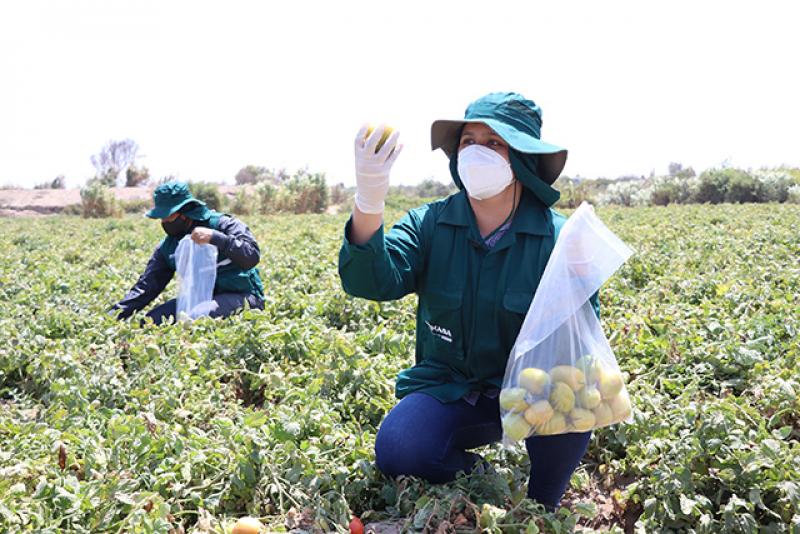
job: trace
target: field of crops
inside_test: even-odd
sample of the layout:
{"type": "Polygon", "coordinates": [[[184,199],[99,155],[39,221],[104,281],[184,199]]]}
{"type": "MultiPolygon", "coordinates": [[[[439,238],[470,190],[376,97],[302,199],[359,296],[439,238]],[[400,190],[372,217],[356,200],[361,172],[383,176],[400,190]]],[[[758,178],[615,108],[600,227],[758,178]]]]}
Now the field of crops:
{"type": "Polygon", "coordinates": [[[238,516],[256,515],[274,531],[345,532],[352,514],[396,532],[567,532],[573,529],[651,532],[800,532],[800,209],[792,205],[726,205],[597,209],[606,224],[638,252],[601,291],[603,324],[628,382],[636,413],[634,423],[598,430],[559,512],[548,515],[523,498],[528,457],[496,446],[480,450],[496,470],[437,487],[412,478],[389,480],[376,471],[372,448],[377,427],[394,402],[393,378],[413,360],[415,297],[381,304],[346,297],[339,284],[336,261],[346,215],[244,217],[262,245],[261,271],[267,288],[266,311],[247,312],[228,320],[159,327],[111,320],[104,311],[132,285],[162,234],[159,225],[139,217],[90,221],[69,217],[3,220],[0,251],[0,532],[225,532],[238,516]]]}

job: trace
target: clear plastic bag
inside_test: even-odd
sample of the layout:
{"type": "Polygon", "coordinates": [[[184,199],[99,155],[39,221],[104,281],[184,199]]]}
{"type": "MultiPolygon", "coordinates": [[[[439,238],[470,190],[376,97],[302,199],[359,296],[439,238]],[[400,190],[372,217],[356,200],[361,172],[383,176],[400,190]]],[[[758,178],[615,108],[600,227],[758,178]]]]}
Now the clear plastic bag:
{"type": "Polygon", "coordinates": [[[632,408],[620,369],[589,299],[634,252],[606,227],[595,214],[591,206],[584,202],[564,224],[509,358],[500,396],[501,413],[505,443],[509,444],[534,435],[548,435],[586,431],[630,419],[632,408]]]}
{"type": "Polygon", "coordinates": [[[208,315],[217,308],[217,304],[213,299],[213,292],[216,280],[217,262],[217,248],[210,244],[197,244],[187,235],[179,242],[175,254],[176,269],[179,279],[179,286],[176,307],[177,318],[182,321],[193,320],[199,317],[208,315]]]}

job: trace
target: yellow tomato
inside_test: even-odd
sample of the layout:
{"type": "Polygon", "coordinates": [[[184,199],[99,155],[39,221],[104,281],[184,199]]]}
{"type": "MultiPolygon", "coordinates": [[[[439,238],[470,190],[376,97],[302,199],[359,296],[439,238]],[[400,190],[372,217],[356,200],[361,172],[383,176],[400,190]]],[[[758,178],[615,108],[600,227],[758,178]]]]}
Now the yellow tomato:
{"type": "Polygon", "coordinates": [[[575,367],[564,365],[554,366],[550,371],[550,376],[553,382],[561,382],[569,385],[573,392],[576,392],[582,388],[585,384],[585,376],[582,371],[575,367]]]}
{"type": "Polygon", "coordinates": [[[501,408],[508,411],[523,412],[529,407],[525,400],[526,389],[517,387],[519,388],[507,388],[500,391],[499,401],[501,408]]]}
{"type": "Polygon", "coordinates": [[[552,416],[554,412],[553,408],[547,400],[540,400],[531,405],[524,413],[525,420],[531,425],[540,425],[546,423],[552,416]]]}
{"type": "Polygon", "coordinates": [[[531,393],[535,395],[541,394],[550,383],[550,377],[546,372],[541,369],[535,368],[525,368],[520,373],[518,379],[519,386],[524,388],[531,393]]]}
{"type": "Polygon", "coordinates": [[[503,429],[506,435],[513,441],[518,441],[527,437],[531,430],[531,426],[527,422],[521,414],[513,413],[509,413],[503,418],[502,423],[503,429]]]}
{"type": "Polygon", "coordinates": [[[260,521],[251,517],[242,517],[237,521],[230,534],[259,534],[264,527],[260,521]]]}
{"type": "MultiPolygon", "coordinates": [[[[394,128],[390,126],[385,126],[382,134],[375,149],[376,154],[381,148],[394,130],[394,128]]],[[[367,130],[366,137],[368,138],[375,129],[375,126],[370,125],[367,130]]]]}

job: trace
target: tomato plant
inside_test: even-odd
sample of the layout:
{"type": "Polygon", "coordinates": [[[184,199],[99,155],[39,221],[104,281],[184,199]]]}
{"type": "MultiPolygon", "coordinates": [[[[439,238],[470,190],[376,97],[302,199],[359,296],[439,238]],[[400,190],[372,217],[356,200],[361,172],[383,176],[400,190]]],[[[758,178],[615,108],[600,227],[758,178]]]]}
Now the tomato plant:
{"type": "MultiPolygon", "coordinates": [[[[413,478],[387,479],[374,466],[373,440],[381,420],[394,403],[393,388],[396,373],[413,362],[415,297],[380,304],[351,298],[342,292],[335,267],[346,215],[303,215],[252,217],[246,220],[262,245],[261,271],[266,287],[266,310],[245,312],[226,320],[159,327],[114,321],[104,312],[135,280],[160,237],[158,225],[142,219],[86,220],[66,216],[5,220],[0,242],[0,448],[0,531],[89,532],[221,532],[244,514],[262,518],[270,529],[347,532],[353,515],[370,522],[393,522],[402,530],[521,532],[569,531],[577,526],[598,530],[726,532],[796,532],[800,525],[800,344],[800,213],[793,205],[727,205],[654,208],[598,208],[598,214],[638,252],[601,291],[602,322],[627,380],[634,411],[634,422],[598,430],[559,511],[550,514],[523,498],[529,472],[525,454],[493,445],[479,451],[495,470],[462,477],[450,484],[432,485],[413,478]]],[[[175,296],[172,283],[160,300],[175,296]]]]}

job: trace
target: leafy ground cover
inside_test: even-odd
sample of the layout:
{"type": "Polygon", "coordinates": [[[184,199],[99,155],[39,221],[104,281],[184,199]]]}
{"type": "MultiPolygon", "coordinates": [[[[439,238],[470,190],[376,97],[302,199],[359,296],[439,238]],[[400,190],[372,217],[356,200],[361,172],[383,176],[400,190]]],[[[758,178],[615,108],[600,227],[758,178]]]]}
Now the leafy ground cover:
{"type": "Polygon", "coordinates": [[[259,516],[274,531],[345,532],[353,514],[382,532],[567,532],[573,530],[660,532],[800,532],[800,342],[800,210],[790,205],[725,205],[599,210],[600,217],[638,252],[601,292],[603,323],[628,381],[636,412],[634,422],[596,431],[584,462],[574,476],[562,509],[549,515],[523,498],[528,466],[526,455],[495,446],[481,450],[496,472],[462,477],[452,484],[434,486],[412,478],[386,479],[374,467],[372,448],[377,427],[393,403],[393,377],[412,361],[415,297],[381,304],[349,298],[340,289],[335,266],[345,214],[246,218],[263,246],[261,270],[268,288],[266,311],[249,311],[228,320],[159,327],[114,321],[103,313],[135,280],[160,236],[158,225],[137,217],[89,221],[71,217],[5,220],[0,242],[0,523],[3,532],[224,532],[238,516],[259,516]]]}

